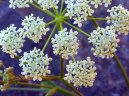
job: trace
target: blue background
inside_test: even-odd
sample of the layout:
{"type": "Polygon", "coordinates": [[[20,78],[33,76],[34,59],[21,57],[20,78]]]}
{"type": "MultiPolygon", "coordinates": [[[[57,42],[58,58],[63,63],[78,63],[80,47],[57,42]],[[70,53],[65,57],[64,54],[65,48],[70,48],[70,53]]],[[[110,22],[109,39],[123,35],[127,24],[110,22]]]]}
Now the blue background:
{"type": "MultiPolygon", "coordinates": [[[[84,94],[84,96],[129,96],[129,89],[126,84],[120,71],[116,63],[113,59],[104,59],[98,58],[93,56],[93,54],[90,50],[91,46],[87,41],[87,36],[86,38],[83,34],[79,33],[78,37],[79,39],[80,47],[78,51],[78,55],[76,56],[76,60],[80,60],[84,59],[88,56],[92,57],[92,59],[96,62],[95,64],[97,68],[97,72],[98,74],[94,83],[93,87],[84,88],[86,87],[78,88],[80,92],[84,94]]],[[[30,8],[18,9],[18,8],[14,10],[9,8],[8,6],[9,6],[8,0],[3,0],[0,4],[0,30],[4,29],[14,23],[17,28],[21,27],[21,23],[25,16],[31,14],[32,12],[35,16],[44,17],[45,22],[49,22],[52,18],[45,14],[40,11],[34,7],[32,5],[30,8]]],[[[119,47],[116,53],[122,62],[124,67],[129,77],[129,36],[119,35],[120,40],[119,47]]],[[[14,70],[17,75],[20,75],[21,69],[19,66],[19,61],[16,59],[11,59],[9,55],[5,53],[0,50],[0,58],[4,63],[6,67],[10,66],[14,66],[14,70]]],[[[51,43],[50,42],[45,52],[47,54],[53,58],[50,69],[51,69],[53,75],[58,75],[59,71],[59,56],[55,56],[52,51],[51,43]]],[[[8,91],[4,92],[0,92],[0,96],[44,96],[46,95],[42,92],[38,92],[18,91],[8,91]]],[[[47,33],[47,35],[42,37],[44,38],[38,43],[34,43],[30,40],[26,38],[26,42],[24,43],[24,47],[22,48],[23,52],[28,52],[34,48],[34,47],[41,48],[44,46],[45,42],[51,31],[51,30],[47,33]]],[[[109,14],[105,11],[108,9],[102,6],[99,6],[99,8],[95,10],[94,16],[96,17],[100,17],[104,18],[109,14]]],[[[112,4],[107,8],[111,8],[113,6],[120,4],[124,7],[129,10],[129,0],[113,0],[112,4]]],[[[92,30],[96,29],[91,21],[85,21],[87,22],[83,22],[83,24],[82,29],[89,33],[93,31],[92,30]]],[[[98,23],[101,27],[105,27],[106,25],[105,21],[98,21],[98,23]]],[[[49,28],[53,28],[54,25],[50,25],[49,28]]],[[[69,29],[71,28],[65,25],[63,26],[69,29]]],[[[57,96],[64,96],[60,94],[59,94],[54,95],[57,96]]],[[[66,65],[69,61],[65,61],[66,65]]],[[[74,22],[71,19],[70,23],[74,22]]],[[[20,55],[21,57],[23,53],[21,53],[20,55]]],[[[54,32],[57,33],[57,32],[58,31],[54,32]]]]}

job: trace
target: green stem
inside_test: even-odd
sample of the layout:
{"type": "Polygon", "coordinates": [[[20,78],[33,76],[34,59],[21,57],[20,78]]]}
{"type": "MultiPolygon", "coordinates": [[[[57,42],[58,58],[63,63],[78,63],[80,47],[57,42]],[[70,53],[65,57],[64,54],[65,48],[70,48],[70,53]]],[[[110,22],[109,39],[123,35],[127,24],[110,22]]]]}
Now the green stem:
{"type": "Polygon", "coordinates": [[[58,10],[55,8],[53,8],[53,10],[56,16],[57,14],[58,16],[58,10]]]}
{"type": "Polygon", "coordinates": [[[61,93],[65,95],[63,96],[73,96],[75,95],[71,94],[72,93],[58,86],[57,86],[53,88],[44,96],[52,96],[59,91],[61,93]]]}
{"type": "Polygon", "coordinates": [[[52,36],[53,35],[57,25],[56,23],[53,29],[46,42],[42,50],[44,52],[52,36]]]}
{"type": "Polygon", "coordinates": [[[89,37],[90,37],[90,35],[84,31],[76,27],[69,23],[65,21],[63,22],[68,25],[74,29],[80,32],[89,37]]]}
{"type": "Polygon", "coordinates": [[[89,20],[109,20],[105,18],[100,18],[88,17],[89,20]]]}
{"type": "Polygon", "coordinates": [[[63,31],[63,26],[61,22],[59,25],[61,31],[62,29],[63,31]]]}
{"type": "MultiPolygon", "coordinates": [[[[54,81],[59,80],[60,77],[58,76],[50,75],[48,76],[42,76],[42,81],[46,81],[50,80],[54,81]]],[[[31,77],[27,79],[23,76],[17,76],[16,79],[16,81],[26,81],[27,82],[33,80],[33,78],[31,77]]]]}
{"type": "Polygon", "coordinates": [[[62,13],[62,15],[63,13],[64,15],[67,10],[67,8],[65,8],[62,13]]]}
{"type": "Polygon", "coordinates": [[[48,10],[44,10],[40,7],[33,3],[29,3],[32,5],[43,12],[48,14],[50,16],[54,18],[55,18],[55,15],[51,12],[48,10]]]}
{"type": "Polygon", "coordinates": [[[60,75],[62,79],[64,76],[64,66],[63,61],[64,63],[64,59],[60,56],[60,75]]]}
{"type": "Polygon", "coordinates": [[[128,76],[125,71],[123,66],[117,55],[114,53],[114,58],[117,63],[119,68],[121,71],[122,75],[123,75],[128,87],[129,87],[129,80],[128,76]]]}
{"type": "Polygon", "coordinates": [[[7,90],[12,91],[45,91],[43,89],[37,88],[25,88],[27,87],[23,88],[16,87],[18,88],[12,88],[12,87],[7,90]]]}
{"type": "MultiPolygon", "coordinates": [[[[95,19],[90,20],[92,21],[96,28],[99,27],[99,26],[96,21],[95,19]]],[[[95,18],[92,16],[88,17],[91,18],[95,18]]]]}
{"type": "Polygon", "coordinates": [[[16,85],[21,85],[26,86],[37,87],[46,88],[50,88],[50,89],[54,87],[43,85],[37,84],[33,84],[21,82],[15,82],[16,85]]]}
{"type": "Polygon", "coordinates": [[[60,13],[62,13],[63,6],[64,4],[64,0],[61,1],[60,13]]]}
{"type": "Polygon", "coordinates": [[[74,91],[78,96],[83,96],[78,90],[66,81],[65,80],[61,78],[60,80],[68,87],[74,91]]]}
{"type": "Polygon", "coordinates": [[[14,55],[15,60],[16,59],[20,59],[22,57],[17,56],[19,55],[14,55]]]}
{"type": "MultiPolygon", "coordinates": [[[[55,87],[51,89],[46,95],[47,96],[51,96],[55,94],[55,93],[59,91],[61,93],[66,95],[64,96],[75,96],[68,91],[60,87],[55,87]]],[[[39,91],[37,92],[41,91],[45,93],[47,92],[44,92],[44,90],[40,88],[22,88],[16,87],[18,88],[10,88],[7,90],[12,91],[39,91]]]]}
{"type": "Polygon", "coordinates": [[[72,93],[60,87],[58,87],[59,92],[63,94],[65,95],[63,96],[73,96],[75,95],[71,94],[72,93]]]}
{"type": "MultiPolygon", "coordinates": [[[[64,60],[60,55],[60,75],[62,79],[64,76],[64,63],[63,65],[64,60]]],[[[62,23],[60,22],[58,26],[58,29],[61,30],[63,29],[62,23]]]]}
{"type": "Polygon", "coordinates": [[[53,20],[45,24],[46,27],[56,22],[54,21],[56,20],[53,20]]]}
{"type": "Polygon", "coordinates": [[[57,91],[58,93],[58,87],[55,87],[51,89],[45,96],[53,96],[57,91]]]}
{"type": "Polygon", "coordinates": [[[75,58],[76,57],[72,56],[73,61],[76,62],[75,58]]]}

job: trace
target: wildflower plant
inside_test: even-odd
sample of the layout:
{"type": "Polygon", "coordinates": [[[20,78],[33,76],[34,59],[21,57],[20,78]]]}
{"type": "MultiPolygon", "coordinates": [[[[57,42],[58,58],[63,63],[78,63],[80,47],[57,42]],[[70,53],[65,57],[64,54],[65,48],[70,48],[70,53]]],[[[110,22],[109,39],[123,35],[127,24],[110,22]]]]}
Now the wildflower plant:
{"type": "Polygon", "coordinates": [[[118,37],[119,34],[123,33],[127,35],[129,31],[128,25],[129,26],[128,22],[124,22],[129,19],[129,11],[122,7],[121,5],[112,7],[106,11],[109,12],[109,16],[102,18],[97,18],[93,17],[93,13],[97,7],[103,5],[106,7],[112,3],[112,0],[9,0],[9,8],[14,8],[12,9],[30,7],[30,4],[45,13],[54,19],[48,23],[44,22],[44,18],[36,17],[33,13],[25,17],[22,21],[20,28],[16,28],[14,24],[12,24],[7,28],[0,31],[0,44],[2,51],[7,53],[13,58],[19,59],[19,65],[22,69],[21,76],[17,76],[17,74],[13,72],[13,67],[5,67],[3,63],[1,63],[1,67],[4,69],[0,71],[0,76],[4,78],[1,87],[1,91],[7,91],[10,86],[14,84],[19,85],[17,84],[36,87],[42,87],[50,89],[46,95],[47,96],[51,96],[57,92],[59,92],[67,96],[84,96],[76,89],[79,87],[89,87],[93,86],[97,75],[97,68],[95,67],[96,63],[89,55],[86,59],[78,59],[74,56],[78,54],[79,44],[78,32],[84,34],[84,36],[88,37],[88,43],[91,43],[93,47],[91,49],[95,57],[106,58],[112,58],[116,61],[119,66],[121,71],[128,86],[129,86],[129,79],[123,67],[121,62],[115,53],[117,51],[117,47],[119,47],[119,43],[120,39],[118,37]],[[35,43],[39,43],[39,40],[43,40],[42,36],[46,34],[49,30],[49,24],[55,24],[47,40],[42,49],[39,49],[35,47],[29,52],[25,52],[20,56],[18,56],[17,52],[21,52],[21,46],[22,48],[26,37],[30,39],[35,43]],[[54,54],[60,57],[60,70],[57,71],[61,72],[59,76],[55,76],[51,71],[50,66],[52,66],[52,57],[44,53],[44,52],[47,47],[48,43],[51,43],[53,50],[54,54]],[[35,84],[30,84],[23,81],[45,81],[43,80],[53,81],[57,80],[61,81],[68,87],[73,91],[71,92],[60,85],[54,84],[54,86],[35,84]],[[87,20],[91,20],[97,28],[90,34],[86,32],[80,28],[78,28],[82,26],[83,22],[87,22],[87,20]],[[104,28],[97,24],[96,20],[106,20],[109,25],[104,28]],[[66,66],[66,73],[65,71],[64,61],[70,62],[66,66]],[[67,21],[73,18],[73,22],[72,24],[67,21]],[[64,24],[71,27],[70,31],[65,25],[64,24]],[[53,9],[52,12],[48,9],[53,9]],[[64,9],[64,4],[66,6],[64,9]],[[78,26],[73,26],[76,24],[78,26]],[[57,33],[53,33],[57,31],[57,33]]]}

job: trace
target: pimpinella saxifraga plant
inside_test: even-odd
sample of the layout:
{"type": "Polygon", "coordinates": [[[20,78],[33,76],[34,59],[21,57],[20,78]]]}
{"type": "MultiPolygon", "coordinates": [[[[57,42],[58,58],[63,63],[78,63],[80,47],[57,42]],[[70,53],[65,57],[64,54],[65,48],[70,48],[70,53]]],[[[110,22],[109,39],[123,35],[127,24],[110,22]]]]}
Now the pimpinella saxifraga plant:
{"type": "Polygon", "coordinates": [[[121,6],[122,5],[112,7],[106,11],[109,12],[109,16],[102,18],[97,18],[93,17],[93,14],[98,7],[99,6],[103,5],[106,7],[112,3],[112,0],[53,0],[9,0],[9,8],[14,8],[12,9],[30,7],[30,5],[35,7],[45,13],[54,19],[48,23],[44,22],[44,18],[37,17],[32,13],[28,16],[23,19],[20,28],[16,28],[14,24],[10,24],[6,29],[1,30],[0,35],[0,40],[1,50],[6,53],[10,54],[11,58],[15,58],[19,59],[19,65],[22,69],[21,76],[17,76],[13,71],[13,67],[6,68],[2,62],[0,64],[4,69],[0,71],[0,75],[3,77],[3,81],[1,81],[1,91],[5,91],[9,89],[11,85],[15,84],[17,85],[21,85],[37,87],[41,87],[49,89],[45,96],[50,96],[58,92],[59,92],[67,96],[84,96],[75,87],[89,87],[93,86],[93,84],[97,75],[95,64],[91,57],[84,57],[87,59],[81,60],[82,59],[76,60],[74,56],[78,54],[79,42],[78,33],[81,33],[88,37],[88,41],[87,42],[92,44],[91,53],[92,51],[94,56],[102,58],[114,58],[118,65],[121,71],[128,86],[129,86],[129,79],[120,61],[115,53],[120,44],[118,44],[120,40],[117,35],[121,34],[128,35],[129,29],[129,23],[125,21],[129,21],[129,11],[121,6]],[[34,47],[34,49],[29,52],[24,52],[23,56],[18,56],[17,53],[22,52],[21,47],[22,48],[26,38],[31,39],[34,43],[38,43],[40,39],[43,40],[42,36],[46,34],[49,30],[49,24],[55,24],[45,44],[42,49],[37,49],[39,48],[34,47]],[[52,66],[52,56],[48,56],[47,54],[44,54],[44,52],[47,47],[48,43],[52,44],[54,54],[60,56],[60,71],[59,69],[60,75],[58,76],[53,75],[53,74],[49,68],[49,66],[52,66]],[[47,80],[51,82],[57,80],[62,81],[67,87],[71,88],[72,92],[63,88],[62,86],[56,84],[56,81],[52,86],[45,84],[46,85],[25,83],[24,81],[32,81],[30,80],[37,81],[42,81],[47,80]],[[87,22],[87,20],[91,20],[96,27],[90,34],[78,28],[82,26],[83,22],[87,22]],[[108,26],[104,28],[97,24],[96,20],[103,20],[107,21],[108,26]],[[64,61],[69,61],[65,68],[64,66],[64,61]],[[73,22],[72,24],[67,21],[73,18],[73,22]],[[71,30],[64,26],[64,24],[71,27],[71,30]],[[53,9],[52,12],[48,9],[53,9]],[[77,24],[77,25],[79,27],[73,26],[77,24]],[[56,34],[53,33],[58,30],[56,34]],[[65,71],[66,68],[66,73],[65,71]]]}

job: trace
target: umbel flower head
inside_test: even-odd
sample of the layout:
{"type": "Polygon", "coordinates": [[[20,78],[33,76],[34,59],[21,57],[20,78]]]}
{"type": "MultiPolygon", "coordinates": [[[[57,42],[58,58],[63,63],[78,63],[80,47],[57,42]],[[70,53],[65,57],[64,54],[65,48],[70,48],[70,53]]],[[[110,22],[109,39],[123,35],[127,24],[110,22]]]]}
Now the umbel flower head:
{"type": "Polygon", "coordinates": [[[69,61],[69,63],[70,64],[66,65],[66,71],[69,73],[65,74],[65,75],[64,79],[68,81],[69,83],[73,83],[74,86],[78,87],[85,86],[85,87],[89,86],[93,86],[93,83],[97,74],[95,71],[96,71],[96,67],[94,65],[95,62],[90,60],[92,59],[89,57],[86,58],[88,59],[74,62],[73,61],[69,61]]]}
{"type": "Polygon", "coordinates": [[[108,7],[109,3],[110,5],[112,0],[89,0],[92,5],[94,5],[95,8],[98,8],[98,6],[104,4],[105,7],[108,7]]]}
{"type": "Polygon", "coordinates": [[[34,15],[32,14],[30,15],[25,17],[25,18],[22,23],[23,28],[19,28],[19,30],[21,34],[21,35],[23,38],[27,36],[27,37],[36,43],[39,42],[40,39],[42,39],[42,36],[43,34],[46,35],[46,32],[49,31],[49,28],[45,28],[45,21],[44,23],[43,19],[41,19],[38,17],[34,17],[34,15]]]}
{"type": "Polygon", "coordinates": [[[18,32],[17,31],[15,26],[14,25],[13,23],[12,26],[11,24],[8,28],[7,26],[7,29],[1,31],[0,34],[0,44],[2,47],[2,51],[10,54],[10,55],[13,59],[15,55],[17,55],[16,51],[17,52],[19,52],[20,54],[21,50],[20,48],[23,46],[24,41],[22,37],[20,37],[18,32]]]}
{"type": "Polygon", "coordinates": [[[57,4],[59,3],[59,0],[10,0],[9,1],[10,4],[9,7],[15,9],[16,7],[21,8],[29,7],[29,3],[33,3],[33,1],[34,1],[38,4],[39,4],[42,9],[43,7],[43,10],[49,9],[55,7],[53,8],[58,8],[57,4]]]}
{"type": "Polygon", "coordinates": [[[120,4],[119,6],[115,6],[113,7],[109,10],[108,11],[110,14],[111,15],[107,17],[108,21],[107,19],[107,23],[109,23],[113,24],[115,30],[120,34],[122,34],[122,33],[126,35],[128,34],[129,30],[129,11],[121,6],[120,4]]]}
{"type": "Polygon", "coordinates": [[[33,0],[36,2],[40,5],[41,8],[43,8],[43,10],[49,9],[54,7],[55,8],[57,9],[58,8],[57,4],[59,3],[59,0],[33,0]]]}
{"type": "Polygon", "coordinates": [[[115,34],[115,30],[110,26],[111,27],[107,26],[106,28],[101,28],[99,27],[91,33],[91,35],[88,39],[90,44],[91,43],[92,43],[94,47],[90,50],[94,51],[94,55],[97,56],[102,57],[100,58],[104,58],[107,57],[105,58],[113,57],[113,53],[117,50],[116,49],[118,46],[119,39],[116,39],[117,35],[115,34]]]}
{"type": "Polygon", "coordinates": [[[63,30],[59,31],[59,33],[57,34],[55,34],[55,38],[52,38],[52,42],[53,46],[52,44],[54,53],[55,54],[57,55],[58,54],[62,56],[62,58],[67,59],[68,59],[68,56],[71,56],[77,54],[77,50],[79,47],[77,35],[79,33],[77,31],[73,31],[72,28],[69,33],[65,27],[63,30]]]}
{"type": "Polygon", "coordinates": [[[67,11],[65,15],[66,16],[70,17],[70,19],[73,18],[74,20],[74,24],[78,24],[79,28],[80,27],[83,25],[81,24],[82,22],[87,20],[87,17],[92,15],[93,12],[94,14],[94,10],[91,9],[89,3],[88,5],[89,1],[85,0],[65,0],[66,5],[67,4],[66,8],[67,6],[67,11]]]}
{"type": "Polygon", "coordinates": [[[28,53],[26,52],[24,52],[24,54],[20,60],[20,64],[19,64],[22,69],[23,72],[20,74],[25,75],[25,78],[32,77],[34,81],[37,80],[41,81],[42,80],[42,76],[46,76],[46,74],[50,74],[51,72],[48,68],[50,67],[48,66],[50,61],[52,61],[52,58],[49,58],[48,55],[44,55],[43,51],[40,51],[40,49],[37,49],[36,46],[33,50],[28,53]]]}
{"type": "Polygon", "coordinates": [[[21,8],[29,7],[29,4],[27,3],[31,2],[32,3],[34,1],[30,0],[9,0],[10,5],[8,6],[11,8],[15,9],[16,7],[21,8]]]}

